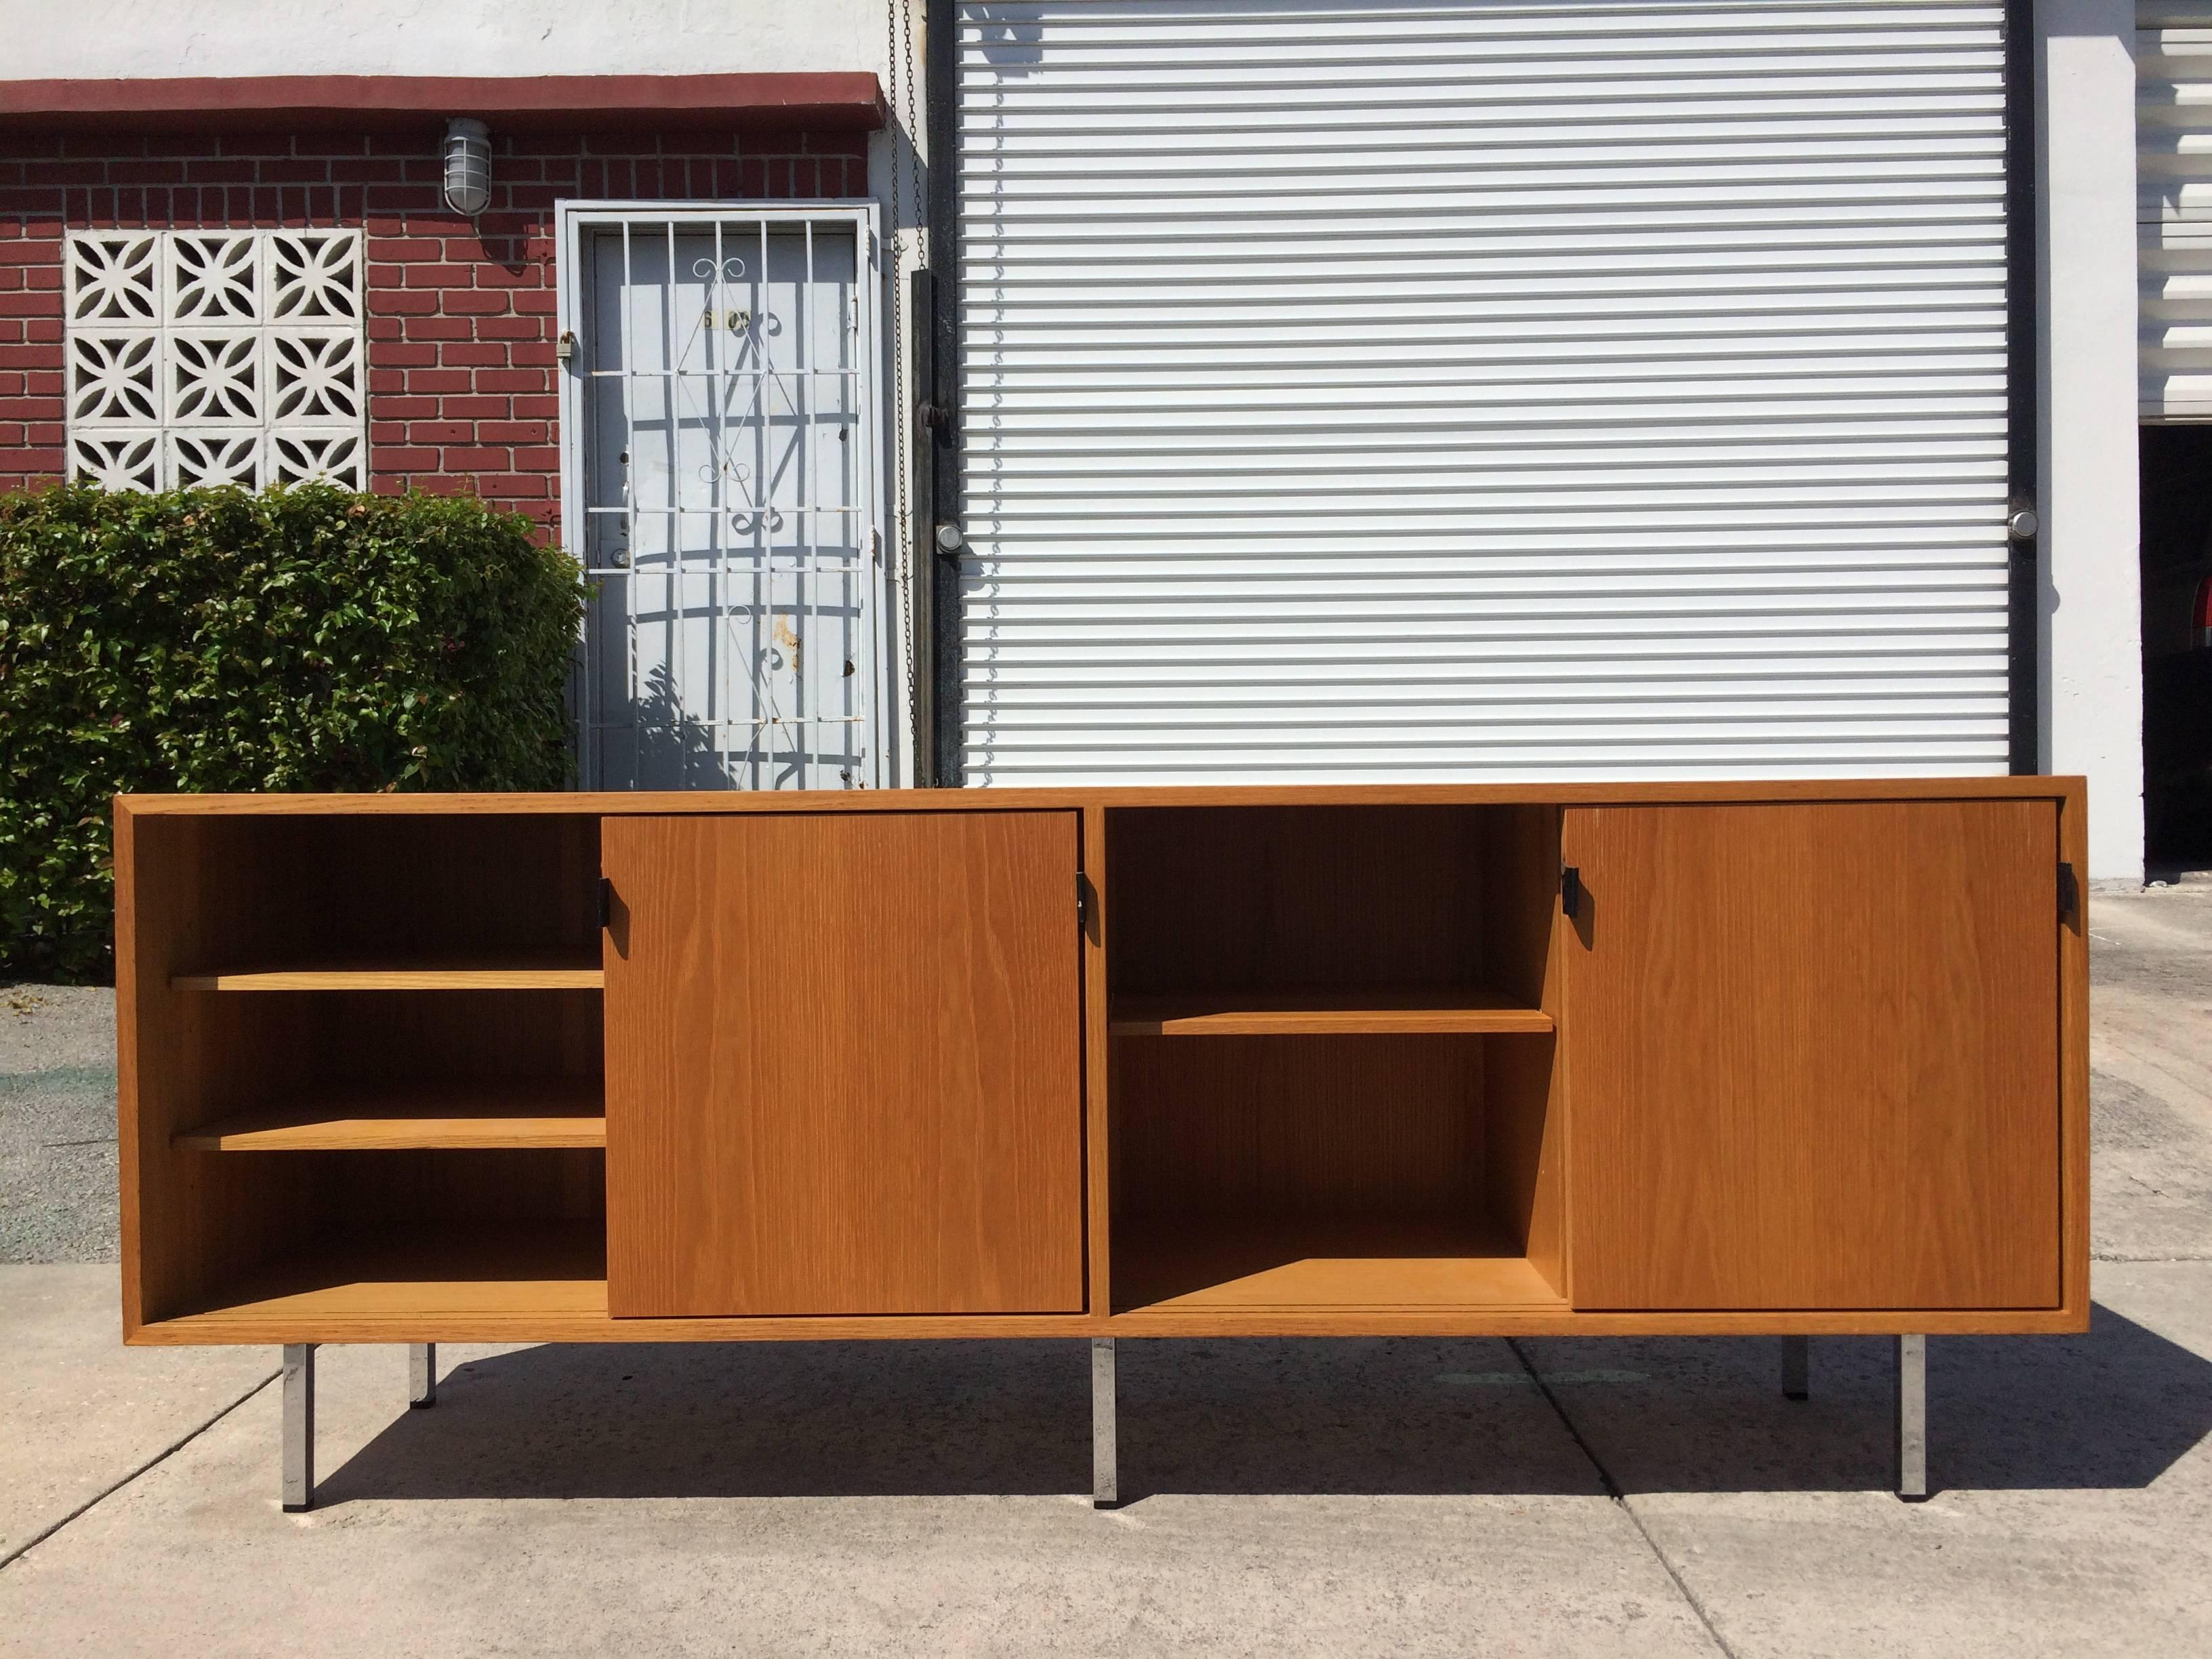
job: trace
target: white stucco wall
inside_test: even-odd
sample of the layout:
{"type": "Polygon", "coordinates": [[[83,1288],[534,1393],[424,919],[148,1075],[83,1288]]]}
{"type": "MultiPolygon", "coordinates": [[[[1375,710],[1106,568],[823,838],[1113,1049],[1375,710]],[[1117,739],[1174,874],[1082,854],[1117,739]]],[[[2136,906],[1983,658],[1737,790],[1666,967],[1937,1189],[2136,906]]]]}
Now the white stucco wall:
{"type": "Polygon", "coordinates": [[[7,79],[291,75],[479,75],[635,74],[884,70],[888,38],[884,0],[0,0],[0,40],[4,41],[7,79]]]}
{"type": "Polygon", "coordinates": [[[2091,878],[2141,879],[2144,863],[2138,554],[2134,0],[2039,0],[2036,9],[2041,63],[2039,188],[2043,335],[2041,495],[2044,565],[2042,734],[2046,769],[2087,776],[2091,878]]]}

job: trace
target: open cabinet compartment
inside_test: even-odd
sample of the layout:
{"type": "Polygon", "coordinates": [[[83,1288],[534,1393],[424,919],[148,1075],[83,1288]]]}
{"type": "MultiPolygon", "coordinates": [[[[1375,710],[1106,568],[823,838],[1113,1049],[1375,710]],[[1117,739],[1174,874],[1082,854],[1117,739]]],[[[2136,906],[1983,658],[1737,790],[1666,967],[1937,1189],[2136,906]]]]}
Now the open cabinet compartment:
{"type": "Polygon", "coordinates": [[[203,1034],[220,1060],[216,1073],[178,1101],[173,1139],[188,1151],[234,1152],[604,1146],[605,1134],[601,994],[595,991],[310,991],[244,995],[180,989],[179,1025],[203,1034]]]}
{"type": "Polygon", "coordinates": [[[179,1287],[169,1316],[218,1334],[224,1327],[294,1319],[348,1322],[366,1337],[405,1338],[405,1330],[380,1331],[388,1322],[463,1317],[605,1316],[605,1152],[598,1148],[227,1153],[209,1161],[237,1173],[251,1198],[240,1208],[262,1239],[260,1250],[191,1288],[179,1287]]]}
{"type": "Polygon", "coordinates": [[[427,1299],[482,1310],[509,1285],[604,1278],[604,1092],[596,892],[599,820],[586,814],[453,814],[374,817],[307,814],[142,816],[118,846],[135,892],[126,977],[135,1009],[135,1127],[127,1147],[125,1249],[136,1258],[137,1320],[216,1319],[281,1299],[295,1312],[358,1312],[377,1283],[395,1285],[385,1305],[423,1309],[425,1281],[469,1288],[427,1299]]]}
{"type": "Polygon", "coordinates": [[[465,988],[464,979],[441,987],[438,975],[500,974],[544,978],[544,984],[509,983],[506,988],[587,988],[600,964],[596,902],[600,822],[594,815],[456,813],[368,816],[296,814],[148,818],[139,833],[191,843],[188,860],[216,890],[191,908],[191,931],[170,972],[194,989],[297,988],[377,988],[365,975],[410,975],[419,982],[382,988],[465,988]]]}
{"type": "Polygon", "coordinates": [[[1115,807],[1106,813],[1107,861],[1113,911],[1109,947],[1109,1016],[1115,1035],[1251,1035],[1438,1031],[1548,1031],[1553,1024],[1542,1004],[1550,925],[1558,884],[1558,812],[1540,806],[1115,807]]]}
{"type": "Polygon", "coordinates": [[[1559,882],[1557,811],[1545,805],[1112,808],[1108,811],[1111,1297],[1114,1311],[1218,1314],[1563,1305],[1551,943],[1559,882]]]}

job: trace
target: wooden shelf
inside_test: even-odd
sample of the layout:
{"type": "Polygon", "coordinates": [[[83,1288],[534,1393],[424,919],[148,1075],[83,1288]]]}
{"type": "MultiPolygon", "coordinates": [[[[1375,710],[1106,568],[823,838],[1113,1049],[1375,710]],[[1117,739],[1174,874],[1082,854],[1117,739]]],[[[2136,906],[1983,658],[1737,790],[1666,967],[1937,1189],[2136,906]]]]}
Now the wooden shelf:
{"type": "Polygon", "coordinates": [[[1329,1218],[1156,1214],[1117,1220],[1114,1230],[1113,1263],[1115,1313],[1397,1311],[1486,1308],[1564,1309],[1566,1303],[1514,1244],[1479,1218],[1436,1217],[1329,1218]]]}
{"type": "MultiPolygon", "coordinates": [[[[148,1326],[143,1340],[160,1344],[309,1340],[338,1342],[471,1339],[602,1340],[682,1335],[685,1327],[735,1337],[749,1325],[806,1335],[807,1320],[617,1321],[608,1316],[604,1224],[597,1220],[406,1224],[261,1267],[182,1315],[148,1326]]],[[[1565,1314],[1566,1304],[1528,1263],[1480,1224],[1449,1219],[1292,1220],[1216,1217],[1199,1222],[1150,1215],[1123,1224],[1115,1255],[1116,1320],[1221,1318],[1232,1329],[1238,1316],[1471,1313],[1565,1314]]],[[[1054,1334],[1077,1334],[1081,1316],[1036,1322],[1054,1334]]],[[[1007,1325],[1004,1316],[973,1322],[976,1335],[1007,1325]]],[[[859,1334],[883,1320],[847,1321],[859,1334]]]]}
{"type": "Polygon", "coordinates": [[[258,1269],[189,1314],[158,1323],[159,1340],[238,1340],[253,1328],[311,1328],[328,1332],[328,1341],[387,1340],[390,1328],[459,1318],[495,1332],[503,1322],[606,1320],[605,1224],[597,1219],[493,1224],[413,1224],[258,1269]]]}
{"type": "Polygon", "coordinates": [[[401,1083],[317,1091],[175,1134],[172,1144],[182,1148],[222,1152],[434,1149],[588,1148],[605,1146],[603,1080],[592,1077],[507,1079],[432,1084],[401,1083]]]}
{"type": "Polygon", "coordinates": [[[1100,1327],[1087,1315],[1015,1315],[615,1318],[608,1311],[604,1221],[593,1219],[485,1223],[422,1222],[396,1224],[248,1273],[182,1313],[149,1322],[127,1339],[135,1345],[156,1346],[326,1342],[598,1342],[1039,1336],[1066,1338],[1097,1334],[1100,1327]]]}
{"type": "Polygon", "coordinates": [[[244,967],[172,976],[172,988],[223,992],[264,991],[598,989],[605,983],[596,946],[563,951],[521,951],[428,962],[398,962],[356,958],[244,967]]]}
{"type": "Polygon", "coordinates": [[[1108,1029],[1115,1036],[1547,1033],[1554,1029],[1553,1018],[1543,1011],[1486,988],[1473,987],[1364,988],[1118,996],[1113,1001],[1108,1029]]]}

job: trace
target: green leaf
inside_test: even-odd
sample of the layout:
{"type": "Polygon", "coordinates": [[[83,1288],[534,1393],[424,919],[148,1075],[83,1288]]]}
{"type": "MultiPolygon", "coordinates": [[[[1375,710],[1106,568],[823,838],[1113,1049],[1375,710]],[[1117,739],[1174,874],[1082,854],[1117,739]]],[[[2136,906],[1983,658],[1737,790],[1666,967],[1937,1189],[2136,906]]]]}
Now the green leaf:
{"type": "Polygon", "coordinates": [[[586,593],[572,559],[538,543],[532,521],[464,496],[367,496],[323,486],[111,495],[82,486],[0,497],[0,969],[30,977],[98,978],[112,975],[111,795],[122,791],[558,789],[572,777],[563,693],[586,593]]]}

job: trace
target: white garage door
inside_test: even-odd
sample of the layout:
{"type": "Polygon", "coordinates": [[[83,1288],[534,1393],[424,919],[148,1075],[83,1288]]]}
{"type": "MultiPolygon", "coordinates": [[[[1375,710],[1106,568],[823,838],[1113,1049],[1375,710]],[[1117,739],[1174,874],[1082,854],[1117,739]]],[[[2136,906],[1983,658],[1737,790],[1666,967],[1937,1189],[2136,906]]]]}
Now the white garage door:
{"type": "Polygon", "coordinates": [[[2002,8],[1997,4],[1243,0],[961,0],[959,105],[965,563],[962,659],[964,780],[984,783],[2000,773],[2007,759],[2002,8]]]}

